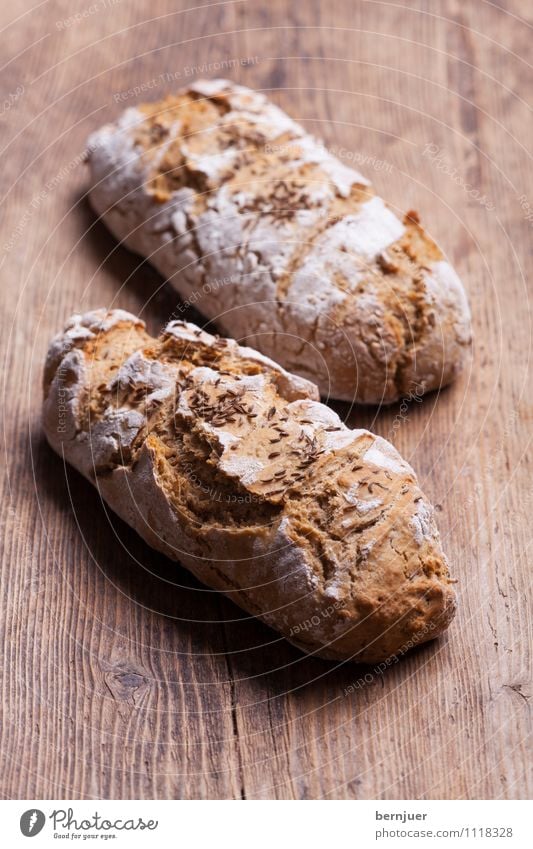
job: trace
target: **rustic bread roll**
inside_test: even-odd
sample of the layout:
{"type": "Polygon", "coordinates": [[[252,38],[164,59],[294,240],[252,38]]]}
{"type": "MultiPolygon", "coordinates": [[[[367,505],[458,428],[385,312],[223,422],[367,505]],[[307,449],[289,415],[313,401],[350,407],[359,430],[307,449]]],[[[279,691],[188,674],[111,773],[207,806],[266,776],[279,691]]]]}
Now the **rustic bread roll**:
{"type": "Polygon", "coordinates": [[[127,109],[117,121],[92,135],[88,146],[91,171],[91,204],[117,238],[146,258],[174,285],[182,298],[195,306],[224,332],[257,348],[292,371],[315,381],[324,396],[365,403],[392,402],[414,391],[418,393],[445,385],[457,375],[470,334],[469,308],[459,279],[412,212],[401,222],[357,171],[345,166],[263,95],[224,80],[202,81],[161,102],[127,109]]]}
{"type": "Polygon", "coordinates": [[[73,317],[49,347],[44,376],[44,429],[50,445],[96,485],[106,502],[153,547],[185,565],[204,583],[224,593],[250,613],[266,622],[303,650],[328,658],[379,661],[442,633],[455,613],[455,598],[429,502],[420,491],[412,469],[388,442],[364,430],[348,430],[333,411],[317,401],[317,388],[254,351],[210,335],[191,324],[171,322],[157,340],[146,334],[144,324],[128,313],[99,311],[73,317]]]}

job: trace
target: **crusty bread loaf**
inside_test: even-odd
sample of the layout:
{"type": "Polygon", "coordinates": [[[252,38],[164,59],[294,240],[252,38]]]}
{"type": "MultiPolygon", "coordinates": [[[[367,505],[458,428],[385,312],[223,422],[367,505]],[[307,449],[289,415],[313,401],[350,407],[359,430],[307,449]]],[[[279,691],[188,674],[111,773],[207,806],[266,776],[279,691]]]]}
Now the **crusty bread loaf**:
{"type": "Polygon", "coordinates": [[[434,389],[451,381],[459,370],[470,335],[469,311],[462,284],[435,244],[418,223],[417,213],[408,213],[403,222],[383,203],[363,176],[342,163],[261,94],[224,80],[201,81],[162,102],[127,109],[115,124],[105,126],[91,136],[88,147],[91,170],[90,202],[116,237],[149,260],[173,284],[184,300],[193,304],[223,332],[273,357],[288,369],[316,382],[323,396],[374,404],[392,402],[410,393],[434,389]]]}
{"type": "Polygon", "coordinates": [[[157,340],[148,335],[141,320],[119,310],[107,313],[102,310],[73,317],[50,345],[44,375],[44,427],[49,444],[97,486],[105,501],[153,547],[188,567],[198,578],[274,628],[304,650],[328,658],[380,661],[443,632],[454,615],[455,598],[430,505],[418,487],[414,472],[389,443],[365,430],[348,430],[333,411],[319,402],[316,387],[300,377],[295,377],[255,351],[207,334],[192,324],[172,321],[157,340]]]}

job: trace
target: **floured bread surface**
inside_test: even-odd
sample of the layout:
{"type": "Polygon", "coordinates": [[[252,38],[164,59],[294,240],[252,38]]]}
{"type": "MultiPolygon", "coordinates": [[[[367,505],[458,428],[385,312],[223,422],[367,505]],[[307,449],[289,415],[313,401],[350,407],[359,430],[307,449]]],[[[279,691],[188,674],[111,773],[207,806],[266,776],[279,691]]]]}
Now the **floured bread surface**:
{"type": "Polygon", "coordinates": [[[286,368],[316,382],[323,395],[364,403],[392,402],[414,391],[419,393],[447,384],[458,372],[471,335],[468,304],[459,278],[411,212],[401,221],[374,192],[368,181],[354,169],[345,166],[263,95],[224,80],[200,81],[162,102],[127,109],[115,124],[107,125],[91,136],[88,147],[91,172],[90,202],[117,238],[145,257],[175,286],[180,296],[216,322],[221,330],[281,362],[286,368]]]}
{"type": "Polygon", "coordinates": [[[211,335],[190,324],[172,321],[157,340],[148,335],[142,322],[122,311],[98,311],[74,316],[50,345],[45,369],[43,422],[48,442],[94,484],[111,507],[153,547],[187,566],[202,582],[226,595],[303,649],[323,657],[371,662],[382,660],[442,633],[454,615],[455,599],[431,507],[418,486],[414,472],[389,443],[365,430],[349,430],[332,410],[318,402],[318,389],[255,351],[211,335]]]}

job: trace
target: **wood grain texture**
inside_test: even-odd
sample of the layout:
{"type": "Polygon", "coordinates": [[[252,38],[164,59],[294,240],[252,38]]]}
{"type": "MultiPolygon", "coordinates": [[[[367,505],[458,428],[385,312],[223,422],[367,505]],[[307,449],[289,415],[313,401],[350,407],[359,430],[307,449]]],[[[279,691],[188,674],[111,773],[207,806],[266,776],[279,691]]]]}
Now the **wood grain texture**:
{"type": "Polygon", "coordinates": [[[530,664],[531,436],[531,290],[527,283],[533,231],[531,152],[531,23],[523,19],[529,4],[480,0],[365,1],[249,2],[141,4],[117,0],[2,4],[1,212],[0,285],[3,357],[2,565],[0,639],[2,669],[0,794],[17,798],[518,798],[531,796],[527,723],[531,704],[530,664]],[[473,308],[475,339],[471,362],[458,382],[445,392],[384,411],[339,409],[352,425],[367,426],[392,440],[415,468],[439,512],[439,524],[458,583],[459,613],[446,639],[413,652],[382,674],[305,657],[151,549],[101,505],[97,494],[45,446],[39,424],[41,367],[48,340],[72,311],[102,306],[118,306],[141,313],[155,332],[176,308],[176,297],[148,266],[116,245],[85,204],[86,172],[80,158],[88,132],[130,104],[154,98],[199,75],[229,77],[266,91],[291,114],[369,176],[394,209],[417,209],[462,275],[473,308]],[[145,93],[118,96],[138,85],[145,93]]]}

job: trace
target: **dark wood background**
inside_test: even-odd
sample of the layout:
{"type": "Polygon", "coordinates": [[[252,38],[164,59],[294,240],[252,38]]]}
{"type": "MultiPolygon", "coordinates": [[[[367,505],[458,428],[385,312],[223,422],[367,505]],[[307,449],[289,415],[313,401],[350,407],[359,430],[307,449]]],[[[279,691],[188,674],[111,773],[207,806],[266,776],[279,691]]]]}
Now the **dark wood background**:
{"type": "Polygon", "coordinates": [[[351,0],[192,3],[107,0],[31,3],[2,3],[0,299],[5,368],[3,388],[1,635],[2,678],[1,795],[28,798],[515,798],[528,796],[528,717],[531,703],[529,582],[533,508],[531,453],[531,290],[528,286],[533,230],[533,188],[531,176],[531,23],[523,19],[530,5],[519,0],[424,0],[388,2],[351,0]],[[414,652],[385,673],[360,682],[367,670],[308,659],[227,601],[201,588],[184,570],[152,552],[137,536],[104,509],[95,491],[48,450],[39,427],[41,370],[48,340],[73,310],[117,305],[144,315],[151,329],[159,328],[175,307],[175,297],[153,272],[116,244],[90,212],[84,197],[87,177],[81,156],[88,132],[132,104],[158,98],[194,77],[222,75],[260,88],[367,174],[394,209],[417,209],[464,278],[474,314],[475,340],[471,362],[453,388],[402,409],[352,411],[348,420],[388,436],[415,467],[437,510],[444,543],[459,583],[460,610],[447,638],[414,652]],[[135,86],[145,87],[144,94],[119,95],[135,86]]]}

